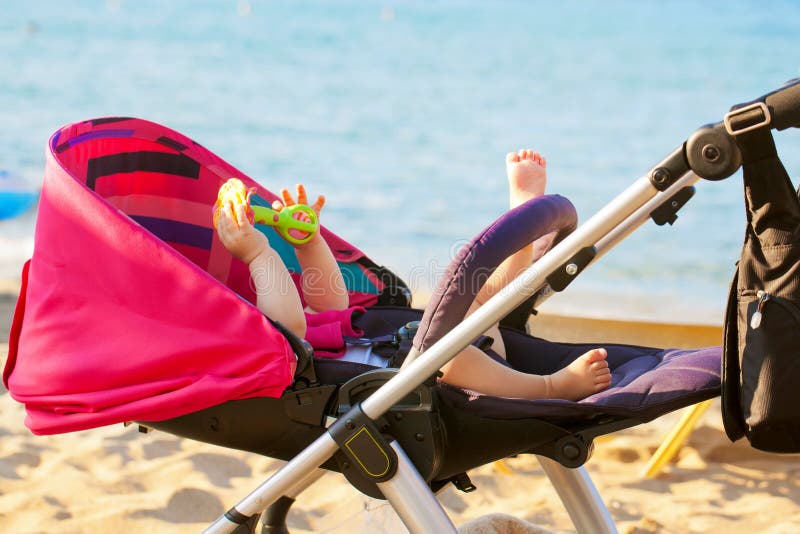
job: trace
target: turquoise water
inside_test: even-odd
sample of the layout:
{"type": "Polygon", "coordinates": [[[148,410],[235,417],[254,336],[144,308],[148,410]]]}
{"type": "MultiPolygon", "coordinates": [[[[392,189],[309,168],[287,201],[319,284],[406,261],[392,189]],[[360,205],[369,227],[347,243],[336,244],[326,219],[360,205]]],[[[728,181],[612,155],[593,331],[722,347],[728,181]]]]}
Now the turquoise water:
{"type": "MultiPolygon", "coordinates": [[[[393,2],[352,1],[232,2],[213,1],[3,2],[0,22],[0,168],[11,169],[33,182],[41,180],[46,140],[60,125],[98,116],[129,115],[156,121],[189,135],[262,183],[277,188],[300,181],[329,199],[322,221],[405,278],[418,292],[430,289],[458,246],[505,209],[504,155],[509,151],[532,146],[548,158],[549,190],[570,196],[584,221],[704,124],[719,121],[729,106],[765,93],[800,74],[800,2],[483,1],[393,2]]],[[[720,323],[729,278],[743,237],[740,174],[722,183],[699,183],[698,192],[673,227],[645,226],[586,272],[568,290],[545,304],[552,310],[587,315],[720,323]]],[[[34,212],[0,226],[0,277],[15,276],[31,246],[34,212]]],[[[800,168],[800,135],[794,130],[778,136],[784,162],[794,178],[800,168]]]]}

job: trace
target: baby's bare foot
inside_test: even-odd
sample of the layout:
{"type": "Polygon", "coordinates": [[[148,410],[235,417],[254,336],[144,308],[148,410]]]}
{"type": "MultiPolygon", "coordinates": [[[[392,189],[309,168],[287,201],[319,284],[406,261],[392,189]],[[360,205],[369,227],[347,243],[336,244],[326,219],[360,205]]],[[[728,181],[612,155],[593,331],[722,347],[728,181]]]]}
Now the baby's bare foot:
{"type": "Polygon", "coordinates": [[[510,207],[514,208],[531,199],[544,194],[546,183],[546,160],[539,154],[530,149],[524,149],[516,153],[507,154],[506,162],[509,185],[510,207]]]}
{"type": "Polygon", "coordinates": [[[605,349],[600,348],[591,350],[577,358],[565,368],[545,378],[548,389],[548,397],[576,401],[598,392],[608,387],[611,382],[611,373],[606,360],[607,353],[605,349]]]}

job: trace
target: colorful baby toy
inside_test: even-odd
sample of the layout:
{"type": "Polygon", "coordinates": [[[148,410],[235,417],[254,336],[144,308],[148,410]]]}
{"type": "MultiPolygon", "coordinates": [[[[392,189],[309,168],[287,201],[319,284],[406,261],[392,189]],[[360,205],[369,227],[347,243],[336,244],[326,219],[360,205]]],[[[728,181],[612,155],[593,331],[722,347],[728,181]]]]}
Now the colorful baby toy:
{"type": "Polygon", "coordinates": [[[245,203],[248,220],[253,224],[263,224],[273,226],[284,239],[295,245],[301,245],[310,241],[318,230],[319,226],[317,214],[312,208],[304,204],[296,204],[284,206],[279,210],[274,210],[264,206],[250,206],[250,199],[253,189],[248,189],[239,178],[231,178],[220,187],[214,211],[214,226],[217,226],[219,211],[229,200],[235,205],[245,203]]]}

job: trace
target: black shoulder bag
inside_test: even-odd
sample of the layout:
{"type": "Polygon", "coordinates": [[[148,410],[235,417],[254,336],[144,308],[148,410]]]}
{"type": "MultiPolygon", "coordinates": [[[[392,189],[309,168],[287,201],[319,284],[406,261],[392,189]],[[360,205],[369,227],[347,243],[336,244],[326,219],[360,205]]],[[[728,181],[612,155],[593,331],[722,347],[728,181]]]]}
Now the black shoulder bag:
{"type": "Polygon", "coordinates": [[[800,453],[800,200],[784,167],[779,159],[769,128],[761,128],[737,136],[737,142],[742,153],[747,226],[742,252],[732,284],[725,318],[722,375],[722,415],[727,436],[733,441],[746,436],[752,447],[769,452],[800,453]]]}

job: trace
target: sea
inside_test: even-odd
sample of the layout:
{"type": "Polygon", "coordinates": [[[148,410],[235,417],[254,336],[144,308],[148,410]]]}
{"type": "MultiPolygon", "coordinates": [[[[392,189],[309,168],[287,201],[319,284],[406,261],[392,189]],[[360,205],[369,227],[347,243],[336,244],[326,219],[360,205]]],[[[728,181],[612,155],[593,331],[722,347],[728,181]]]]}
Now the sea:
{"type": "MultiPolygon", "coordinates": [[[[305,183],[312,194],[326,194],[323,223],[406,280],[416,294],[430,293],[459,247],[507,208],[506,153],[532,147],[548,161],[548,191],[570,197],[583,222],[645,174],[701,126],[720,121],[730,106],[756,98],[800,75],[800,1],[764,1],[516,0],[318,0],[266,1],[154,0],[0,1],[0,166],[35,187],[42,182],[46,141],[61,125],[103,116],[134,116],[158,122],[188,135],[270,189],[305,183]]],[[[582,316],[720,325],[730,280],[741,246],[745,222],[740,172],[725,181],[701,183],[673,226],[646,224],[586,270],[567,289],[547,300],[543,310],[582,316]]],[[[36,209],[0,224],[0,279],[18,279],[21,266],[33,251],[36,209]]],[[[800,172],[800,133],[792,129],[775,135],[783,161],[796,183],[800,172]]]]}

